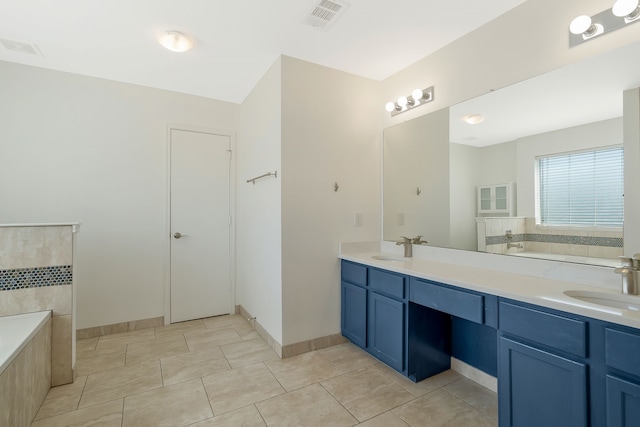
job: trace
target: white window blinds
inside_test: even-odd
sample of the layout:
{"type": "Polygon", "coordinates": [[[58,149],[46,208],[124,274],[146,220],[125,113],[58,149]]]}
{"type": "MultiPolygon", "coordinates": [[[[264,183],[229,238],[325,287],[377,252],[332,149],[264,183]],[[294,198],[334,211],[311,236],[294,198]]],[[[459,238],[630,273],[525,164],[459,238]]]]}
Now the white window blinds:
{"type": "Polygon", "coordinates": [[[614,147],[538,158],[538,168],[539,176],[538,189],[540,222],[544,225],[570,225],[589,226],[622,227],[623,223],[623,147],[614,147]]]}

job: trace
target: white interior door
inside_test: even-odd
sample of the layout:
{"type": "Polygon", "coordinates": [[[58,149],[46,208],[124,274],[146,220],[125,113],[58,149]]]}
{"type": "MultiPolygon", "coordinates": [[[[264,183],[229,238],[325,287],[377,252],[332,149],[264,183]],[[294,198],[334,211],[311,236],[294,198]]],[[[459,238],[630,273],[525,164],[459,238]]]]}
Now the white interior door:
{"type": "Polygon", "coordinates": [[[170,301],[171,323],[229,313],[231,305],[230,242],[230,136],[172,129],[170,136],[170,282],[170,301]]]}

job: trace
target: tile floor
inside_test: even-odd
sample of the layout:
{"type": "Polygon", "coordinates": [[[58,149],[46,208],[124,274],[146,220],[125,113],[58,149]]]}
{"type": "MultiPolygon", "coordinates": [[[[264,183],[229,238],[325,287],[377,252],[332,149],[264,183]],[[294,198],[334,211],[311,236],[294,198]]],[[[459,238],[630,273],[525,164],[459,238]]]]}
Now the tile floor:
{"type": "Polygon", "coordinates": [[[497,426],[497,399],[495,393],[451,371],[446,372],[415,384],[350,343],[339,345],[281,360],[241,316],[231,315],[193,321],[155,328],[80,340],[77,344],[77,380],[72,384],[50,389],[31,427],[70,426],[274,426],[437,426],[474,427],[497,426]]]}

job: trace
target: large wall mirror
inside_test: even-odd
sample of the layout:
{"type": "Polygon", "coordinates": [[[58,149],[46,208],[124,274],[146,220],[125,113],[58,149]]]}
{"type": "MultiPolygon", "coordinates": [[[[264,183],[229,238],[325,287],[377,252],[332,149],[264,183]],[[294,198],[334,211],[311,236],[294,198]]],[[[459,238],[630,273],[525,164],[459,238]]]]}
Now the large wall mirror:
{"type": "MultiPolygon", "coordinates": [[[[572,183],[571,191],[585,199],[589,190],[599,195],[609,192],[611,197],[590,202],[599,205],[600,213],[622,208],[622,161],[620,157],[608,158],[610,153],[620,153],[623,145],[623,91],[640,87],[640,43],[636,43],[487,94],[460,104],[407,121],[384,130],[383,213],[383,239],[392,241],[419,236],[433,246],[610,266],[619,265],[618,256],[623,254],[622,211],[619,220],[602,220],[602,213],[595,214],[599,219],[594,223],[576,221],[566,224],[549,212],[548,207],[566,201],[567,197],[555,195],[551,190],[556,169],[542,169],[541,165],[574,164],[567,172],[575,184],[581,178],[581,185],[595,185],[595,190],[579,189],[572,183]],[[606,162],[612,163],[613,169],[600,170],[606,162]]],[[[640,191],[639,186],[627,184],[628,191],[640,191]]],[[[568,208],[575,211],[580,204],[568,208]]]]}

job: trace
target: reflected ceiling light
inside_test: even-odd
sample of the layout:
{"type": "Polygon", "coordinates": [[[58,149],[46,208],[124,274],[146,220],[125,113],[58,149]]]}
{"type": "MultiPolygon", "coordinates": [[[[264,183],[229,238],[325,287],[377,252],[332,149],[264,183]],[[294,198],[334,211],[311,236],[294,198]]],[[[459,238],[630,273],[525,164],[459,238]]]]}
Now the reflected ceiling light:
{"type": "Polygon", "coordinates": [[[636,19],[640,16],[639,1],[637,0],[617,0],[612,8],[612,12],[615,16],[624,18],[629,21],[636,19]]]}
{"type": "Polygon", "coordinates": [[[639,0],[616,0],[611,9],[606,10],[592,16],[584,15],[579,16],[572,20],[569,27],[570,35],[570,46],[575,46],[597,36],[604,34],[623,27],[626,25],[640,20],[640,13],[639,0]]]}
{"type": "Polygon", "coordinates": [[[394,103],[393,101],[385,103],[385,110],[393,116],[409,110],[418,106],[433,101],[434,93],[434,87],[432,86],[425,89],[415,89],[410,96],[400,96],[394,103]]]}
{"type": "Polygon", "coordinates": [[[194,42],[192,38],[188,36],[183,33],[176,31],[166,31],[158,36],[158,40],[161,45],[167,49],[174,52],[185,52],[193,48],[194,42]]]}
{"type": "Polygon", "coordinates": [[[466,115],[462,118],[466,123],[474,125],[478,124],[484,121],[484,116],[481,114],[468,114],[470,115],[466,115]]]}

